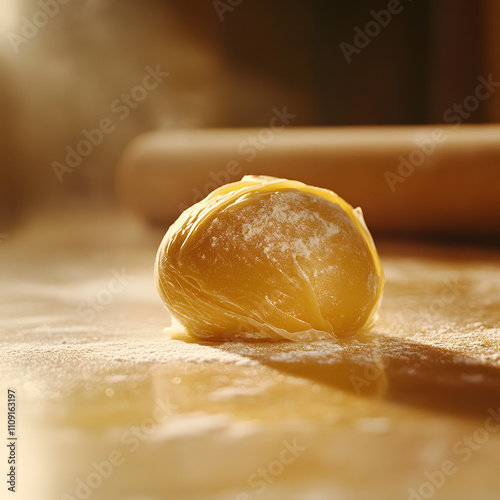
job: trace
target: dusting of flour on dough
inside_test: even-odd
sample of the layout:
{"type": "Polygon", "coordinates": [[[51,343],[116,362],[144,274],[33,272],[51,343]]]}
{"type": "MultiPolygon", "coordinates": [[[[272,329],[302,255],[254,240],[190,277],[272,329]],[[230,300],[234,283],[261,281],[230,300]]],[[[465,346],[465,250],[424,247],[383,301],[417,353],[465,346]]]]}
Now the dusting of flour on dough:
{"type": "MultiPolygon", "coordinates": [[[[338,226],[326,220],[316,212],[302,206],[306,196],[317,202],[317,198],[307,193],[290,192],[273,193],[270,197],[269,202],[262,206],[252,206],[251,222],[242,224],[243,240],[250,243],[258,240],[263,242],[265,255],[290,252],[296,257],[303,257],[308,258],[318,250],[327,238],[334,236],[340,231],[338,226]],[[310,234],[297,236],[290,238],[290,233],[296,228],[307,228],[310,234]],[[283,232],[283,228],[291,230],[283,232]]],[[[241,218],[248,218],[248,209],[242,209],[241,218]]]]}

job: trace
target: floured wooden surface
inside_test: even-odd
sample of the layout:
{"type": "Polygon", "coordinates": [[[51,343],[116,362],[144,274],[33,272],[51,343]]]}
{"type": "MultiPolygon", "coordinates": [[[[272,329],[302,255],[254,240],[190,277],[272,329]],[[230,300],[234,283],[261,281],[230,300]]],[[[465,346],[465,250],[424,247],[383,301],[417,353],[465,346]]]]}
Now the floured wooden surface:
{"type": "Polygon", "coordinates": [[[154,255],[162,235],[116,214],[78,214],[40,218],[5,238],[0,246],[0,315],[2,319],[1,384],[18,390],[20,447],[19,498],[56,499],[80,498],[138,500],[177,499],[410,499],[411,488],[439,499],[499,498],[500,426],[494,429],[494,414],[500,418],[500,261],[499,251],[378,242],[388,282],[378,324],[370,335],[340,342],[292,343],[198,343],[169,339],[163,330],[170,321],[157,296],[152,279],[154,255]],[[121,462],[96,476],[96,468],[112,455],[121,462]],[[437,474],[445,466],[447,473],[437,474]]]}

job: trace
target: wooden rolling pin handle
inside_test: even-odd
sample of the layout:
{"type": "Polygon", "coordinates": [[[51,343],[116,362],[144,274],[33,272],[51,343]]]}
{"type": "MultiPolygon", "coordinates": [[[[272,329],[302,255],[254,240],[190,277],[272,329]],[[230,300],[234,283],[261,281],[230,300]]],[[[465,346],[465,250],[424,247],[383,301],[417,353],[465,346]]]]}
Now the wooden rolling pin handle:
{"type": "Polygon", "coordinates": [[[382,127],[255,129],[161,130],[144,134],[135,139],[124,153],[118,169],[119,194],[127,206],[149,220],[165,225],[175,220],[182,211],[222,184],[236,181],[246,174],[270,175],[298,180],[333,190],[353,205],[362,207],[370,229],[379,233],[411,233],[477,235],[500,235],[500,125],[464,126],[435,126],[420,127],[382,127]]]}

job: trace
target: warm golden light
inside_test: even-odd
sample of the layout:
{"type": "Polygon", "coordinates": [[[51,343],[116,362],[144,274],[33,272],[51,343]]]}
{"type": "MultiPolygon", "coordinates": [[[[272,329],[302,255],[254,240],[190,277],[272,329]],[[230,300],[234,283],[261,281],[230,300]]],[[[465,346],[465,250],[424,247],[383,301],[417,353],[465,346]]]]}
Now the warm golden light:
{"type": "Polygon", "coordinates": [[[18,17],[18,8],[19,6],[17,0],[3,0],[0,4],[0,32],[7,33],[13,30],[16,26],[17,21],[18,17]]]}

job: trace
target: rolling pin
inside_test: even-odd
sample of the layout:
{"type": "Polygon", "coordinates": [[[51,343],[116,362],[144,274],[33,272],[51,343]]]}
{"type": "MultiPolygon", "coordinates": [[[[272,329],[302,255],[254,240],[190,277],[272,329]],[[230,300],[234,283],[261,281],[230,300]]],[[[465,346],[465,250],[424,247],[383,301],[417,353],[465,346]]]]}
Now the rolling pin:
{"type": "Polygon", "coordinates": [[[326,128],[286,128],[275,120],[265,129],[231,129],[158,130],[138,136],[126,149],[119,164],[117,180],[119,195],[127,207],[149,220],[166,226],[178,217],[182,211],[225,183],[237,181],[245,174],[267,175],[292,179],[333,190],[354,206],[361,206],[370,229],[378,234],[488,236],[500,236],[500,125],[458,125],[326,128]]]}

